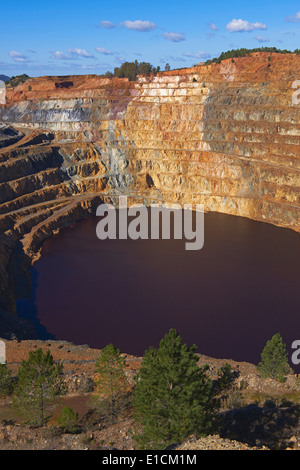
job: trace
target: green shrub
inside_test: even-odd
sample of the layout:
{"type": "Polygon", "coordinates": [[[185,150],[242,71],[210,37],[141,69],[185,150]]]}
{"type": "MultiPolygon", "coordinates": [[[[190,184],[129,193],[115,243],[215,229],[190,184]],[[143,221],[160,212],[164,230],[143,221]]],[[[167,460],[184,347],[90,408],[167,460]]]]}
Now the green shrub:
{"type": "Polygon", "coordinates": [[[278,382],[281,383],[285,383],[286,381],[286,377],[282,376],[279,376],[278,378],[278,382]]]}
{"type": "Polygon", "coordinates": [[[78,423],[78,413],[74,412],[73,408],[68,407],[64,407],[58,420],[58,422],[59,426],[65,430],[65,432],[70,433],[76,433],[78,430],[77,421],[78,423]]]}
{"type": "Polygon", "coordinates": [[[12,395],[11,394],[13,390],[13,384],[11,374],[6,364],[0,364],[0,397],[4,397],[10,395],[12,395]]]}
{"type": "Polygon", "coordinates": [[[231,365],[227,363],[226,363],[218,370],[218,374],[217,387],[219,391],[223,391],[229,389],[232,385],[235,379],[235,374],[232,370],[231,365]]]}

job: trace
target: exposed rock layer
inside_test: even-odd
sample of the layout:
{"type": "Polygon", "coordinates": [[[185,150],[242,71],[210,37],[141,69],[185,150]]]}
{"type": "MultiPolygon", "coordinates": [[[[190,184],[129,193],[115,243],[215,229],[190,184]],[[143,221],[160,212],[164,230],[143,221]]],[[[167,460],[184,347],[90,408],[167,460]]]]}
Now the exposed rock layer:
{"type": "Polygon", "coordinates": [[[15,273],[20,267],[26,269],[36,257],[43,241],[57,230],[95,212],[96,206],[103,200],[117,201],[116,196],[123,194],[132,195],[133,200],[204,204],[206,210],[244,216],[300,231],[300,106],[292,105],[293,83],[300,75],[300,57],[292,54],[281,55],[260,53],[244,58],[224,61],[220,64],[164,73],[149,77],[139,77],[135,83],[124,79],[105,79],[97,76],[45,77],[29,80],[14,89],[7,89],[7,105],[0,108],[0,118],[6,125],[0,131],[0,192],[0,225],[1,231],[0,278],[1,282],[0,305],[4,308],[14,309],[15,294],[11,288],[15,273]]]}

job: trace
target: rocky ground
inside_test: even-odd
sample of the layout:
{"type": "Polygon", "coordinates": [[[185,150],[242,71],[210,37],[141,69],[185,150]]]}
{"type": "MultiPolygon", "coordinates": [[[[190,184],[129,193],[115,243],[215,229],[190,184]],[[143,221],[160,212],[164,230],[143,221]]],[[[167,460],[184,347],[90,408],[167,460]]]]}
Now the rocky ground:
{"type": "MultiPolygon", "coordinates": [[[[41,348],[45,351],[49,349],[55,360],[63,362],[65,382],[68,390],[67,395],[58,399],[51,410],[48,425],[42,428],[33,428],[22,423],[22,418],[13,411],[10,399],[1,399],[0,404],[0,450],[14,449],[109,449],[130,450],[135,449],[135,444],[131,437],[131,432],[135,425],[129,408],[116,424],[111,425],[100,418],[90,405],[94,392],[95,362],[101,352],[86,345],[78,346],[64,341],[38,341],[34,340],[22,341],[6,341],[8,366],[15,377],[21,361],[28,358],[29,351],[41,348]],[[69,406],[79,414],[78,434],[66,434],[58,426],[57,420],[63,406],[69,406]]],[[[236,374],[235,384],[229,394],[223,399],[219,417],[220,421],[219,434],[199,439],[192,437],[184,442],[173,446],[174,449],[185,450],[215,450],[300,449],[300,430],[299,421],[300,413],[298,405],[300,394],[300,385],[297,376],[289,376],[284,384],[274,380],[260,378],[253,364],[215,359],[199,355],[199,365],[209,364],[209,374],[213,379],[217,378],[217,371],[226,362],[230,363],[236,374]]],[[[133,377],[140,366],[142,359],[124,354],[126,361],[126,372],[129,383],[133,384],[133,377]]]]}
{"type": "Polygon", "coordinates": [[[256,447],[258,446],[250,447],[249,445],[233,440],[221,438],[219,435],[211,435],[213,436],[204,437],[200,439],[192,438],[188,439],[178,446],[175,447],[175,450],[187,450],[185,451],[194,450],[243,450],[241,451],[250,450],[270,450],[264,446],[256,447]]]}
{"type": "MultiPolygon", "coordinates": [[[[108,431],[89,431],[74,435],[72,434],[65,434],[57,428],[50,429],[48,428],[35,429],[12,426],[0,427],[0,450],[21,450],[25,449],[30,450],[134,450],[134,443],[128,433],[128,427],[132,423],[126,421],[120,425],[116,426],[108,431]]],[[[266,446],[256,447],[258,446],[250,447],[249,445],[233,440],[221,438],[218,434],[198,439],[192,438],[179,445],[172,446],[167,450],[265,450],[269,450],[266,446]]]]}

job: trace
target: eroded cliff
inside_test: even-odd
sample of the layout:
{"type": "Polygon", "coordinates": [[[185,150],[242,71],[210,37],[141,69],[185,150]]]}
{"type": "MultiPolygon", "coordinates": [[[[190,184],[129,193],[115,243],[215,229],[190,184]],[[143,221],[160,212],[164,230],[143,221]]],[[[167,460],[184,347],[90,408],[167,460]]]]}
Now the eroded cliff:
{"type": "Polygon", "coordinates": [[[16,273],[21,267],[25,270],[36,257],[43,241],[57,230],[93,213],[100,202],[106,200],[116,203],[118,194],[126,194],[146,203],[156,201],[203,204],[207,210],[243,216],[300,231],[300,107],[292,104],[293,82],[300,78],[300,55],[256,53],[249,57],[223,61],[222,63],[163,73],[149,77],[140,76],[135,83],[124,79],[107,79],[96,76],[48,77],[30,79],[14,89],[7,88],[7,104],[0,109],[0,120],[7,125],[0,129],[0,216],[1,240],[0,273],[1,283],[0,304],[2,308],[13,310],[16,295],[11,286],[16,273]]]}

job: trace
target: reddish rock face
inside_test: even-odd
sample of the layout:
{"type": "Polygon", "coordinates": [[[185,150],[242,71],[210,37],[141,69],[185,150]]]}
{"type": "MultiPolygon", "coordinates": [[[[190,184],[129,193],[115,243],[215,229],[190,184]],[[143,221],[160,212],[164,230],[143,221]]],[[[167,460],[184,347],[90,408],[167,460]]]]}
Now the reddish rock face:
{"type": "MultiPolygon", "coordinates": [[[[12,282],[8,271],[14,246],[20,242],[20,257],[22,266],[28,266],[38,255],[42,242],[54,232],[93,212],[100,200],[115,201],[118,192],[133,194],[132,202],[143,200],[201,204],[208,210],[248,217],[300,231],[300,105],[293,103],[293,83],[300,78],[300,56],[293,54],[278,54],[256,53],[249,57],[223,61],[221,64],[203,65],[188,69],[160,73],[149,77],[140,76],[135,83],[124,79],[109,79],[95,76],[42,77],[28,80],[14,89],[7,88],[7,104],[0,107],[0,120],[8,125],[0,131],[0,224],[3,241],[0,250],[0,285],[10,286],[12,282]],[[9,124],[19,131],[7,138],[9,124]]],[[[12,308],[14,296],[8,287],[0,296],[3,305],[12,308]]]]}

